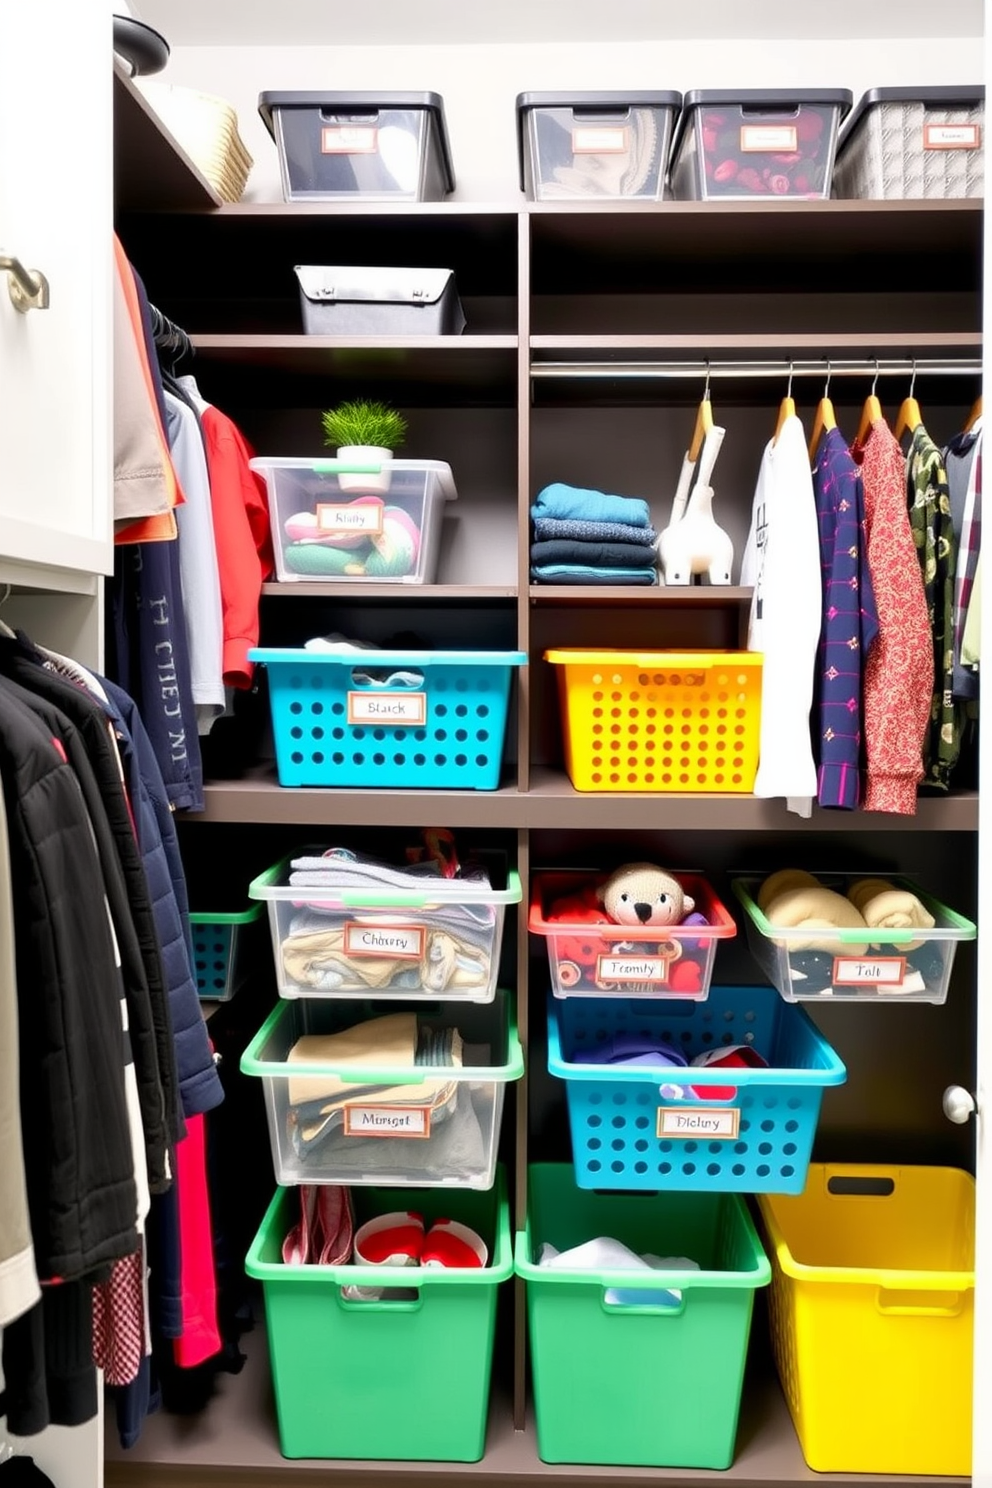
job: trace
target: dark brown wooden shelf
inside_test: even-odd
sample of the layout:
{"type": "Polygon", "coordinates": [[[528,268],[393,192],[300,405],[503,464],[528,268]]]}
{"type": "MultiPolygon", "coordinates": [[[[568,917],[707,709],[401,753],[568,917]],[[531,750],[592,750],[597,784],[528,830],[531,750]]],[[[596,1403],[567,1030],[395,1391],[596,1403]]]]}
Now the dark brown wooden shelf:
{"type": "Polygon", "coordinates": [[[629,586],[605,585],[530,585],[529,596],[532,604],[547,605],[658,605],[680,607],[720,608],[750,602],[752,587],[699,585],[675,586],[629,586]]]}
{"type": "Polygon", "coordinates": [[[284,583],[272,581],[262,584],[262,595],[269,597],[308,599],[313,598],[338,598],[359,601],[363,599],[388,599],[402,602],[414,600],[447,601],[453,602],[515,598],[517,594],[516,586],[505,585],[405,584],[326,582],[284,583]]]}
{"type": "Polygon", "coordinates": [[[111,1411],[107,1419],[105,1481],[107,1488],[229,1488],[241,1483],[256,1488],[284,1488],[288,1479],[318,1483],[406,1484],[411,1488],[429,1488],[440,1479],[454,1485],[462,1481],[489,1483],[498,1488],[517,1482],[537,1483],[550,1477],[562,1484],[582,1484],[584,1488],[604,1488],[621,1481],[719,1483],[731,1482],[738,1488],[822,1483],[832,1485],[863,1483],[888,1488],[892,1485],[956,1484],[958,1479],[815,1473],[806,1466],[778,1381],[767,1370],[752,1368],[743,1395],[735,1461],[726,1471],[655,1467],[614,1467],[543,1463],[539,1458],[533,1412],[529,1411],[525,1431],[514,1431],[509,1399],[495,1387],[490,1408],[485,1454],[479,1463],[284,1459],[280,1453],[264,1331],[260,1327],[240,1341],[247,1360],[240,1376],[218,1374],[216,1392],[207,1409],[196,1416],[153,1415],[146,1420],[138,1444],[124,1452],[118,1442],[111,1411]]]}
{"type": "Polygon", "coordinates": [[[944,799],[920,798],[915,816],[819,810],[808,820],[787,811],[783,800],[761,800],[750,795],[650,793],[645,792],[589,793],[575,791],[565,773],[541,766],[533,768],[528,793],[509,784],[494,792],[386,789],[369,791],[325,787],[281,788],[271,767],[260,767],[243,779],[206,783],[204,812],[184,815],[184,821],[303,825],[326,824],[418,826],[433,820],[452,827],[600,830],[789,831],[865,832],[896,831],[976,831],[979,804],[976,793],[960,793],[944,799]]]}
{"type": "Polygon", "coordinates": [[[154,209],[171,212],[187,210],[212,211],[220,206],[222,200],[132,82],[120,64],[114,63],[114,142],[115,208],[118,213],[154,209]]]}
{"type": "Polygon", "coordinates": [[[898,357],[981,354],[982,332],[956,331],[862,331],[824,335],[820,332],[725,333],[719,335],[682,333],[610,335],[606,334],[532,335],[529,339],[531,350],[567,353],[576,360],[583,356],[591,360],[605,352],[622,354],[626,360],[655,355],[693,352],[715,360],[728,355],[751,361],[761,360],[764,352],[823,360],[829,357],[884,355],[898,357]]]}

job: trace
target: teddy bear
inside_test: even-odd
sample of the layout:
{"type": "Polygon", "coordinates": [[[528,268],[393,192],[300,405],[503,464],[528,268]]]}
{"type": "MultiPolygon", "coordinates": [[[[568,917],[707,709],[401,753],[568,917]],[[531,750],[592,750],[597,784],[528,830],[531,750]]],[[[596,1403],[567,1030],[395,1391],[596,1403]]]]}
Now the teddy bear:
{"type": "Polygon", "coordinates": [[[639,862],[623,865],[614,871],[597,890],[597,897],[612,921],[618,924],[641,927],[679,925],[695,907],[694,900],[684,892],[678,881],[654,864],[639,862]]]}

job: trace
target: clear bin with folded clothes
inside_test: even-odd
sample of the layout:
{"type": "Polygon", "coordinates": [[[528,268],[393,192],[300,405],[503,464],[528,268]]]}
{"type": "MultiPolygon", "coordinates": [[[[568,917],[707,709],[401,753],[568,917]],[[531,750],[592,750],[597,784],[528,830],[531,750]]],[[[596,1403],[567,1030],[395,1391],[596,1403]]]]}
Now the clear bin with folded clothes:
{"type": "Polygon", "coordinates": [[[422,1006],[378,1015],[372,1005],[305,1000],[280,1001],[241,1057],[241,1072],[262,1079],[276,1182],[282,1185],[325,1183],[488,1189],[493,1183],[506,1084],[523,1076],[523,1059],[509,997],[502,989],[491,1006],[443,1004],[427,1012],[422,1006]]]}
{"type": "Polygon", "coordinates": [[[735,879],[732,889],[746,912],[745,925],[750,953],[785,1001],[909,1002],[940,1004],[946,1001],[957,944],[976,939],[976,925],[924,892],[913,880],[902,876],[859,874],[810,874],[802,870],[785,870],[765,878],[735,879]]]}
{"type": "Polygon", "coordinates": [[[267,902],[279,995],[284,998],[407,1000],[414,997],[489,1003],[495,998],[506,905],[521,902],[520,875],[507,868],[505,854],[487,851],[470,856],[459,877],[439,877],[433,861],[398,867],[343,849],[323,850],[316,848],[277,864],[250,883],[249,897],[267,902]]]}

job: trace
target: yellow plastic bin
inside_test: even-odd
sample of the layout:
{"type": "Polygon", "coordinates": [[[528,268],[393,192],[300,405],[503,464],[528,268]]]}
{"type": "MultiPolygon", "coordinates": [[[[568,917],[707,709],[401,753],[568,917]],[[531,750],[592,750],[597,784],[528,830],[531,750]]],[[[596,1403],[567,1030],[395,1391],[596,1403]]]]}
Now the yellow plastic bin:
{"type": "Polygon", "coordinates": [[[703,650],[683,652],[561,649],[546,650],[545,659],[557,667],[566,770],[576,791],[605,791],[751,793],[757,771],[763,658],[759,653],[703,650]]]}
{"type": "Polygon", "coordinates": [[[966,1475],[971,1471],[975,1186],[970,1174],[950,1168],[812,1164],[801,1196],[761,1195],[758,1199],[773,1267],[770,1313],[777,1368],[807,1464],[818,1472],[966,1475]]]}

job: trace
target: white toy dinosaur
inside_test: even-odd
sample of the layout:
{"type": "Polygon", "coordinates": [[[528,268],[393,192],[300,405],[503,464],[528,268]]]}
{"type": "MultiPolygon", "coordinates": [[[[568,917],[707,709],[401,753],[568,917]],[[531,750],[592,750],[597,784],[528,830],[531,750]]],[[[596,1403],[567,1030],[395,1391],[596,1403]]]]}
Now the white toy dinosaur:
{"type": "Polygon", "coordinates": [[[712,514],[713,487],[709,483],[726,432],[724,428],[711,424],[705,433],[697,464],[688,451],[685,456],[672,506],[670,522],[656,541],[665,585],[690,585],[694,575],[705,575],[711,585],[730,585],[734,551],[732,539],[715,521],[712,514]],[[690,496],[689,489],[695,472],[696,482],[690,496]]]}

